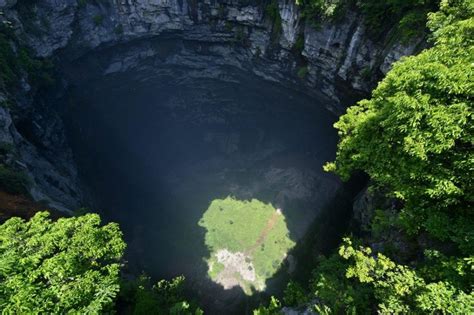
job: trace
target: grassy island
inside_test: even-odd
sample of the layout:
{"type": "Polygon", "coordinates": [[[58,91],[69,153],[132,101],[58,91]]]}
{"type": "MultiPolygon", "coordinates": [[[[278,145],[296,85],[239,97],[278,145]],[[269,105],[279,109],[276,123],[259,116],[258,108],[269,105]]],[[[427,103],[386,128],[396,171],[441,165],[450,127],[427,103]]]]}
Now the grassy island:
{"type": "Polygon", "coordinates": [[[228,289],[239,285],[246,294],[251,294],[252,290],[262,291],[265,287],[265,281],[277,272],[285,259],[288,251],[296,244],[289,238],[289,231],[286,225],[285,218],[280,209],[276,209],[270,204],[266,204],[255,199],[248,201],[241,201],[228,196],[226,199],[214,200],[199,222],[200,226],[206,228],[205,243],[210,251],[210,256],[207,261],[209,268],[209,275],[211,279],[228,289]]]}

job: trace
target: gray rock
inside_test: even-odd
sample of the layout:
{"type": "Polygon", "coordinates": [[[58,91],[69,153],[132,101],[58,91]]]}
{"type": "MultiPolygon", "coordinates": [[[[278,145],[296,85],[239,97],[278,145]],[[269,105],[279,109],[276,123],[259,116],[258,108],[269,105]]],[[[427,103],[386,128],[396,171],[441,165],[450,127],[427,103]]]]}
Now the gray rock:
{"type": "Polygon", "coordinates": [[[280,45],[284,48],[288,49],[292,47],[295,43],[297,39],[299,33],[300,27],[300,14],[297,6],[293,0],[284,0],[279,2],[280,13],[282,24],[282,35],[280,39],[280,45]]]}
{"type": "Polygon", "coordinates": [[[13,6],[17,3],[17,0],[0,0],[0,9],[5,9],[3,8],[7,9],[13,6]]]}
{"type": "MultiPolygon", "coordinates": [[[[282,31],[275,39],[271,24],[262,6],[239,0],[212,1],[168,0],[117,0],[90,2],[79,5],[77,0],[44,0],[36,2],[27,18],[20,15],[16,0],[0,0],[1,20],[11,24],[16,33],[41,57],[55,56],[72,64],[88,53],[96,53],[103,57],[96,68],[86,74],[90,77],[132,71],[139,74],[138,80],[146,80],[153,76],[169,74],[170,66],[186,69],[181,76],[175,73],[177,82],[195,78],[213,78],[237,82],[239,78],[230,76],[225,70],[229,66],[253,73],[268,81],[318,97],[326,107],[339,114],[345,107],[342,96],[348,87],[357,92],[369,92],[375,82],[367,78],[363,73],[386,73],[393,62],[405,55],[414,53],[423,41],[423,37],[406,44],[383,40],[373,43],[365,28],[363,19],[355,12],[349,12],[338,24],[322,20],[320,27],[315,28],[301,19],[298,7],[292,0],[278,0],[282,31]],[[303,65],[291,50],[301,33],[304,37],[304,49],[302,53],[307,62],[307,75],[301,79],[296,74],[303,65]],[[172,38],[179,42],[169,50],[164,42],[172,38]]],[[[18,162],[24,165],[33,183],[31,194],[36,200],[45,199],[57,208],[67,210],[78,206],[83,197],[71,153],[65,140],[63,124],[52,111],[45,113],[33,109],[34,133],[42,148],[24,138],[15,128],[8,111],[0,109],[0,142],[13,143],[20,157],[18,162]]],[[[290,181],[317,183],[311,174],[279,174],[290,181]]],[[[312,187],[302,185],[284,193],[286,197],[307,195],[312,187]]],[[[32,109],[31,102],[25,94],[32,88],[24,80],[20,107],[32,109]]],[[[230,153],[238,149],[239,139],[234,139],[223,150],[230,153]]]]}
{"type": "MultiPolygon", "coordinates": [[[[408,44],[396,43],[386,40],[387,44],[373,43],[365,28],[363,19],[356,12],[350,12],[338,23],[323,21],[317,29],[308,24],[302,25],[298,6],[291,0],[279,0],[278,5],[282,23],[282,32],[277,41],[280,44],[276,47],[271,39],[272,25],[265,17],[264,8],[257,5],[244,4],[240,1],[227,1],[218,3],[211,1],[196,2],[175,0],[134,1],[114,0],[107,4],[88,4],[79,7],[76,0],[45,0],[34,7],[35,19],[27,21],[37,26],[36,34],[26,34],[29,43],[35,50],[39,56],[49,56],[64,48],[71,50],[71,54],[77,57],[93,49],[105,45],[109,46],[143,38],[161,37],[165,34],[187,40],[218,43],[226,45],[243,36],[250,56],[264,57],[277,67],[295,75],[299,66],[288,51],[295,43],[304,25],[305,46],[303,54],[308,60],[309,74],[302,82],[295,77],[293,81],[326,96],[335,103],[327,106],[339,112],[343,110],[340,97],[340,92],[335,82],[340,80],[356,90],[368,92],[373,86],[374,82],[363,75],[369,71],[379,70],[385,74],[392,63],[404,55],[413,53],[423,39],[417,39],[408,44]],[[47,26],[43,25],[46,20],[47,26]]],[[[261,77],[278,82],[279,78],[270,73],[263,73],[261,77]]],[[[13,6],[10,16],[17,14],[13,6]]]]}

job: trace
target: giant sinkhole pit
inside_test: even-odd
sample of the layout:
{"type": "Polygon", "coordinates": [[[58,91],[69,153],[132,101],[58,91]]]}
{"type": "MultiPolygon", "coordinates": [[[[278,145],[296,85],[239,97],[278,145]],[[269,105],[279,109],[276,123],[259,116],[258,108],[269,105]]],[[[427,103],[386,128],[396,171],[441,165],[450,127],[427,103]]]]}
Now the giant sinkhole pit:
{"type": "MultiPolygon", "coordinates": [[[[332,126],[337,117],[328,110],[325,101],[298,89],[297,79],[293,85],[265,79],[249,70],[253,66],[248,59],[237,65],[233,62],[240,58],[238,49],[160,39],[98,50],[63,65],[64,76],[69,80],[67,91],[60,101],[69,138],[82,180],[96,208],[106,220],[115,221],[120,224],[128,244],[126,271],[133,274],[144,272],[157,279],[185,275],[189,285],[205,307],[215,311],[258,294],[268,294],[280,290],[278,279],[295,271],[304,257],[296,257],[293,251],[315,220],[334,200],[341,184],[335,176],[323,172],[322,165],[335,157],[337,135],[332,126]]],[[[285,77],[285,69],[280,69],[280,77],[285,77]]]]}

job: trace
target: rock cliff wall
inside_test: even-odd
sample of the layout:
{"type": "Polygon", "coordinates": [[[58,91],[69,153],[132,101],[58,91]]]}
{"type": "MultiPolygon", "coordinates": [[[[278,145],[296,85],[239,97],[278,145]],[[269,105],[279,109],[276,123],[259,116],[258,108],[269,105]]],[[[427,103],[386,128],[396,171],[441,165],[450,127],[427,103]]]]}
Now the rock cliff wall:
{"type": "MultiPolygon", "coordinates": [[[[272,19],[267,12],[265,3],[242,0],[60,0],[23,1],[0,0],[0,21],[10,23],[17,37],[34,51],[38,57],[50,57],[57,61],[64,90],[71,81],[129,71],[142,72],[149,76],[157,75],[171,67],[184,67],[183,77],[229,79],[224,68],[229,66],[253,73],[263,78],[325,100],[326,107],[338,114],[355,99],[370,91],[377,79],[389,70],[391,64],[402,56],[411,54],[423,45],[423,37],[406,44],[393,41],[391,31],[375,41],[371,38],[362,18],[356,11],[350,11],[338,22],[321,21],[317,27],[303,19],[293,0],[278,0],[278,9],[281,19],[272,19]],[[79,77],[81,62],[91,56],[98,60],[97,67],[79,77]],[[166,40],[178,41],[167,51],[162,44],[166,40]],[[67,71],[68,67],[75,67],[73,71],[67,71]]],[[[15,144],[19,153],[14,162],[26,170],[32,179],[31,194],[36,199],[44,199],[57,209],[75,209],[84,198],[63,129],[61,120],[53,109],[33,95],[17,97],[15,102],[29,115],[12,120],[7,109],[0,113],[3,124],[1,137],[15,144]],[[15,128],[15,121],[29,122],[22,128],[15,128]]],[[[28,85],[25,80],[24,95],[28,95],[28,85]]]]}

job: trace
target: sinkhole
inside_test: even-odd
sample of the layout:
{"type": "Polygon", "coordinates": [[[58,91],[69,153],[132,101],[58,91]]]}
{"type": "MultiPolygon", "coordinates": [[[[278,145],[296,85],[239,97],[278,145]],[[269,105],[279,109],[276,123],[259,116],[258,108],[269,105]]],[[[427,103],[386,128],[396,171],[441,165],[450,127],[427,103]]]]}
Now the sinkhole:
{"type": "MultiPolygon", "coordinates": [[[[143,271],[155,279],[184,275],[190,289],[207,311],[213,313],[242,307],[242,301],[263,293],[270,294],[281,291],[281,279],[290,276],[305,259],[291,252],[304,238],[305,234],[337,197],[342,184],[335,176],[324,172],[321,166],[335,158],[337,134],[332,126],[338,117],[328,111],[324,100],[308,95],[294,86],[264,79],[247,69],[253,65],[240,67],[226,61],[238,59],[234,48],[217,56],[212,54],[212,50],[172,41],[161,41],[151,50],[139,46],[115,47],[96,52],[64,65],[64,74],[70,84],[60,101],[68,136],[83,184],[86,188],[93,207],[107,220],[119,223],[128,245],[126,272],[137,275],[143,271]]],[[[329,236],[321,235],[321,243],[328,241],[329,236]]]]}

